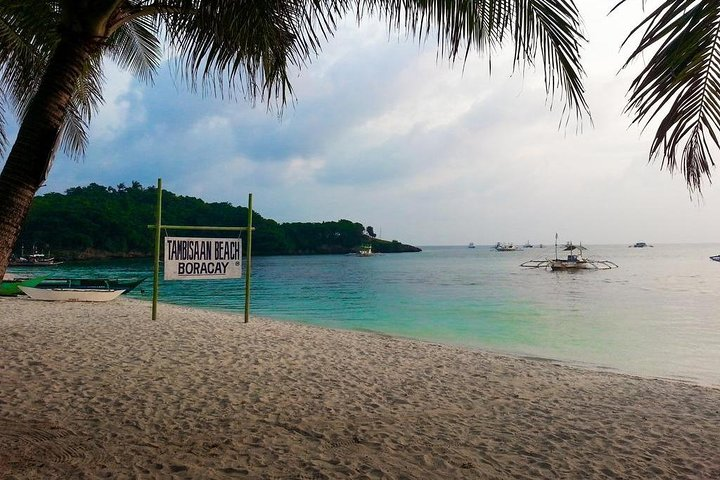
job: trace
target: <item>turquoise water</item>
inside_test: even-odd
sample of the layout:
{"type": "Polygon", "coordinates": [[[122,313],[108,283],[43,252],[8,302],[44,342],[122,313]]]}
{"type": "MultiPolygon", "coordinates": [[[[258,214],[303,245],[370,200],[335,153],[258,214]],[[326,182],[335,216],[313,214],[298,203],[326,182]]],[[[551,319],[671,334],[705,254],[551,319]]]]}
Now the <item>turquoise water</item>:
{"type": "MultiPolygon", "coordinates": [[[[610,271],[560,272],[519,268],[520,262],[554,256],[554,246],[517,252],[496,252],[488,246],[468,247],[425,247],[422,253],[377,255],[373,257],[333,256],[259,257],[253,258],[252,313],[289,321],[315,324],[329,327],[371,331],[500,352],[546,358],[596,368],[604,368],[633,374],[684,379],[705,384],[720,385],[720,264],[707,258],[720,252],[720,245],[659,245],[645,249],[591,245],[587,257],[612,260],[621,267],[610,271]]],[[[161,282],[160,301],[243,313],[244,281],[194,281],[161,282]]],[[[75,275],[127,276],[152,273],[148,259],[60,265],[51,270],[56,276],[75,275]]],[[[150,300],[152,287],[150,278],[129,296],[150,300]]]]}

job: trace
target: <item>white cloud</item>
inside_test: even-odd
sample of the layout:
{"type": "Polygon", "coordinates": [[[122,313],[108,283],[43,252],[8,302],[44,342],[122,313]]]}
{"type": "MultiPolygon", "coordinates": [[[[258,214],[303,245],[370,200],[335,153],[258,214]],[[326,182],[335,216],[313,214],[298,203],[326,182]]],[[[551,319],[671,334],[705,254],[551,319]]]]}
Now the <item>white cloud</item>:
{"type": "Polygon", "coordinates": [[[109,142],[119,137],[129,122],[143,122],[144,110],[142,106],[142,98],[138,90],[133,88],[133,79],[131,75],[121,70],[111,62],[105,62],[105,75],[108,80],[103,89],[104,103],[100,108],[96,118],[92,119],[90,142],[109,142]],[[131,94],[136,98],[130,98],[131,94]]]}

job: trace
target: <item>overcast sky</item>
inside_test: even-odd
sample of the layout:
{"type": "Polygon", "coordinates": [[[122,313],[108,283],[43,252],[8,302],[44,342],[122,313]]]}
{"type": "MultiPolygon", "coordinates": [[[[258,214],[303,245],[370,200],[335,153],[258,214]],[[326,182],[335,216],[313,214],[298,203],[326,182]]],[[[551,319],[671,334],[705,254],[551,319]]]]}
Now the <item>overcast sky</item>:
{"type": "Polygon", "coordinates": [[[141,84],[111,66],[107,72],[106,103],[92,123],[90,145],[86,157],[78,163],[59,155],[40,194],[95,182],[111,186],[136,180],[149,187],[161,177],[167,191],[245,206],[250,191],[259,214],[282,222],[348,219],[372,226],[382,237],[418,245],[517,242],[552,243],[555,235],[587,244],[634,243],[716,242],[720,240],[720,187],[707,185],[701,201],[691,199],[683,180],[646,161],[653,129],[642,133],[622,112],[632,72],[618,72],[630,50],[619,45],[642,14],[639,0],[608,16],[615,1],[579,0],[589,42],[583,52],[587,94],[595,126],[586,122],[581,133],[559,127],[561,104],[548,109],[541,71],[512,74],[509,54],[495,56],[490,76],[485,57],[471,55],[464,69],[437,60],[434,47],[390,36],[378,21],[346,22],[313,63],[293,80],[297,101],[280,120],[262,107],[186,94],[165,68],[153,87],[141,84]]]}

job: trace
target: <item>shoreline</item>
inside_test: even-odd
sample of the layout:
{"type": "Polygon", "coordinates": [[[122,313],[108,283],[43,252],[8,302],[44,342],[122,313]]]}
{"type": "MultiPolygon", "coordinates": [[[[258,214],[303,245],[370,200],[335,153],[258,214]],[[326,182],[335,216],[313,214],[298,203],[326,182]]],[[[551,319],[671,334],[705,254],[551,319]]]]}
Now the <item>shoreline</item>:
{"type": "Polygon", "coordinates": [[[159,320],[151,321],[149,301],[124,298],[105,304],[56,303],[4,298],[0,300],[0,476],[22,478],[85,477],[159,478],[515,478],[720,478],[720,411],[720,388],[680,380],[642,377],[611,371],[586,369],[554,360],[529,358],[384,335],[252,317],[246,325],[240,315],[159,303],[159,320]]]}
{"type": "MultiPolygon", "coordinates": [[[[293,325],[300,325],[332,331],[354,332],[447,347],[490,354],[502,357],[519,358],[587,371],[601,372],[652,380],[661,380],[684,383],[704,387],[720,389],[720,384],[698,377],[680,375],[676,376],[646,373],[623,369],[619,367],[575,359],[565,359],[518,351],[495,349],[488,346],[448,341],[444,342],[436,339],[418,337],[363,328],[346,327],[341,324],[330,326],[292,318],[263,315],[254,315],[251,308],[251,323],[253,318],[293,325]]],[[[158,305],[169,305],[174,307],[213,312],[231,316],[242,317],[244,311],[225,308],[213,308],[209,306],[196,306],[187,304],[158,301],[158,305]]],[[[135,301],[151,303],[152,300],[138,297],[125,297],[135,301]]]]}

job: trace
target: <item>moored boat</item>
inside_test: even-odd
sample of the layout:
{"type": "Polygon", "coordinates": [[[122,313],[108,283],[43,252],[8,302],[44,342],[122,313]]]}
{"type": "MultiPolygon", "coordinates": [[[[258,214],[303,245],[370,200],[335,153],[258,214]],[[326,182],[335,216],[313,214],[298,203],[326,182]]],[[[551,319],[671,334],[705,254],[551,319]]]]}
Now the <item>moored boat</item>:
{"type": "Polygon", "coordinates": [[[113,289],[123,289],[125,293],[131,291],[144,281],[148,277],[118,278],[56,278],[52,277],[44,279],[41,283],[36,286],[39,288],[63,288],[86,289],[98,288],[113,289]]]}
{"type": "Polygon", "coordinates": [[[371,244],[363,244],[359,249],[356,255],[358,256],[365,257],[373,256],[375,254],[373,253],[371,244]]]}
{"type": "Polygon", "coordinates": [[[125,291],[121,289],[89,288],[43,288],[20,286],[20,290],[33,300],[52,301],[83,302],[103,302],[112,300],[121,295],[125,291]]]}
{"type": "Polygon", "coordinates": [[[596,269],[598,268],[594,261],[591,261],[583,257],[582,252],[587,249],[581,245],[574,245],[569,242],[563,250],[569,252],[565,259],[559,259],[557,258],[551,261],[549,266],[551,270],[568,270],[591,269],[596,269]],[[574,253],[576,249],[578,253],[574,253]]]}
{"type": "Polygon", "coordinates": [[[35,253],[30,255],[17,257],[11,257],[9,264],[9,266],[27,267],[38,267],[53,266],[62,264],[63,262],[55,259],[55,257],[50,257],[40,253],[35,253]]]}
{"type": "Polygon", "coordinates": [[[567,257],[563,259],[559,258],[557,254],[557,243],[556,246],[556,259],[532,260],[524,262],[519,266],[530,268],[543,268],[555,271],[599,270],[618,268],[618,265],[608,260],[596,260],[585,258],[582,252],[588,249],[581,245],[575,245],[569,241],[562,250],[568,252],[567,257]]]}
{"type": "Polygon", "coordinates": [[[495,247],[494,247],[496,251],[503,251],[501,252],[510,251],[516,251],[520,250],[519,248],[512,243],[502,243],[498,242],[495,247]]]}

